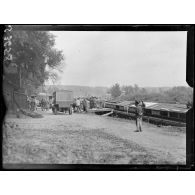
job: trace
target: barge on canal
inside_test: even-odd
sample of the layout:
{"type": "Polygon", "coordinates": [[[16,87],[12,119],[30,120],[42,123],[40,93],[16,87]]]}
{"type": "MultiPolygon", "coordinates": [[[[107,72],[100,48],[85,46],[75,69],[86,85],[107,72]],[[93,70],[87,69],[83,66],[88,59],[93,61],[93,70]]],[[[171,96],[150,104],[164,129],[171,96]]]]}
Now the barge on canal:
{"type": "MultiPolygon", "coordinates": [[[[174,104],[162,103],[148,102],[144,102],[146,106],[144,110],[144,113],[143,120],[152,123],[160,125],[165,125],[182,126],[186,126],[186,114],[189,109],[186,105],[182,104],[174,104]]],[[[104,104],[104,108],[108,108],[113,111],[113,115],[118,115],[116,116],[133,119],[135,118],[135,112],[136,108],[134,102],[135,101],[130,101],[116,102],[106,101],[104,104]]]]}

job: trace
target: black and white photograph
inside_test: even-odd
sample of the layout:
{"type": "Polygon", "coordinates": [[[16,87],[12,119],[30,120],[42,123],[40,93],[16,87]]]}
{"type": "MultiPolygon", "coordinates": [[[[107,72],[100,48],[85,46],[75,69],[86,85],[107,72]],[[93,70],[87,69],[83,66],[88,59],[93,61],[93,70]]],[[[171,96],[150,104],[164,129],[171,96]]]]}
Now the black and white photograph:
{"type": "Polygon", "coordinates": [[[4,117],[2,125],[2,163],[4,169],[23,169],[26,165],[29,169],[41,164],[43,169],[49,165],[84,165],[88,166],[109,165],[151,166],[166,165],[185,166],[187,162],[187,146],[190,141],[187,137],[187,113],[193,109],[193,87],[188,84],[186,76],[187,66],[187,45],[188,34],[187,30],[163,30],[163,25],[160,30],[127,30],[119,26],[110,29],[105,26],[77,26],[73,25],[64,29],[41,25],[6,25],[3,38],[4,51],[3,56],[3,79],[4,117]]]}

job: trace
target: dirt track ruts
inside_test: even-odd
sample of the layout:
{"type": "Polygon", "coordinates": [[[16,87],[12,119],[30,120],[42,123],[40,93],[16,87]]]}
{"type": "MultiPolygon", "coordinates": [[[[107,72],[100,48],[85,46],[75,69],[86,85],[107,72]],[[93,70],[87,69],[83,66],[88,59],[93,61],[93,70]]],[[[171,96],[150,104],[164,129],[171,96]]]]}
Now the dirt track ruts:
{"type": "Polygon", "coordinates": [[[54,115],[50,112],[42,112],[45,118],[32,118],[28,117],[24,118],[13,118],[7,117],[6,122],[19,125],[17,129],[13,129],[8,132],[8,152],[3,155],[3,163],[36,163],[75,164],[147,164],[185,164],[186,156],[186,140],[185,129],[180,129],[176,127],[158,127],[151,124],[143,123],[144,131],[141,133],[136,133],[134,121],[123,119],[99,116],[91,114],[76,113],[72,115],[63,115],[65,114],[54,115]]]}

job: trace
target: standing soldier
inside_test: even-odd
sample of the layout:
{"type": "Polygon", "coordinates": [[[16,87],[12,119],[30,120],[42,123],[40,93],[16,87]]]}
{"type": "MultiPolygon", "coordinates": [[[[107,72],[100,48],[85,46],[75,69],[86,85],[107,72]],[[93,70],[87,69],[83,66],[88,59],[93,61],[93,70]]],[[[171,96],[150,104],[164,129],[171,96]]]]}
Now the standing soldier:
{"type": "Polygon", "coordinates": [[[37,110],[38,101],[35,97],[35,110],[37,110]]]}
{"type": "Polygon", "coordinates": [[[41,102],[41,109],[43,112],[44,106],[44,101],[42,97],[41,102]]]}
{"type": "Polygon", "coordinates": [[[73,109],[74,112],[76,112],[76,100],[75,97],[72,105],[73,109]]]}
{"type": "Polygon", "coordinates": [[[84,97],[83,104],[83,111],[86,112],[87,112],[87,101],[84,97]]]}
{"type": "Polygon", "coordinates": [[[31,108],[30,101],[31,103],[30,97],[27,96],[28,109],[30,110],[31,108]]]}
{"type": "Polygon", "coordinates": [[[76,107],[78,112],[82,111],[80,109],[80,99],[79,97],[76,101],[76,107]]]}
{"type": "Polygon", "coordinates": [[[94,108],[94,101],[92,95],[90,98],[90,109],[94,108]]]}
{"type": "Polygon", "coordinates": [[[35,98],[33,97],[31,97],[31,111],[35,111],[35,98]]]}
{"type": "Polygon", "coordinates": [[[144,111],[145,105],[143,102],[144,101],[139,101],[135,100],[136,112],[136,126],[137,130],[135,131],[140,132],[142,131],[142,119],[144,111]]]}
{"type": "Polygon", "coordinates": [[[48,106],[49,104],[48,100],[45,100],[45,110],[47,111],[48,110],[48,106]]]}
{"type": "Polygon", "coordinates": [[[80,101],[80,110],[83,111],[84,111],[84,107],[83,102],[84,99],[81,98],[80,101]]]}

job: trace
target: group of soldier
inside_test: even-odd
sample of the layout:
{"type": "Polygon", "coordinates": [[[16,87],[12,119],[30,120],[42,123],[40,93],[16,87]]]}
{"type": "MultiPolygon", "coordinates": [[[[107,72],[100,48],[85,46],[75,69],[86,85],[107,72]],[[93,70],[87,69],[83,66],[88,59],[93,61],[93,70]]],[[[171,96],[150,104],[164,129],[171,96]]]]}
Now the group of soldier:
{"type": "Polygon", "coordinates": [[[49,110],[50,106],[50,102],[48,100],[42,99],[41,98],[40,105],[42,111],[47,110],[49,110]]]}
{"type": "Polygon", "coordinates": [[[87,109],[92,109],[97,107],[97,105],[96,98],[94,97],[87,98],[83,98],[77,97],[79,98],[75,98],[73,104],[73,108],[74,112],[86,112],[89,110],[87,109]]]}
{"type": "MultiPolygon", "coordinates": [[[[90,98],[77,98],[74,100],[73,107],[74,112],[87,112],[88,109],[92,109],[97,107],[97,103],[96,98],[92,97],[90,98]]],[[[141,132],[143,131],[142,126],[142,120],[144,113],[144,109],[146,105],[145,104],[142,100],[135,100],[136,112],[135,111],[136,117],[136,132],[141,132]]]]}
{"type": "Polygon", "coordinates": [[[35,97],[28,97],[27,100],[29,110],[33,111],[37,110],[37,101],[35,97]]]}
{"type": "Polygon", "coordinates": [[[37,110],[37,106],[40,106],[42,111],[47,110],[49,110],[50,106],[50,102],[45,99],[42,98],[40,101],[35,98],[37,97],[32,96],[34,97],[28,97],[27,102],[28,102],[28,106],[29,110],[33,111],[37,110]]]}
{"type": "MultiPolygon", "coordinates": [[[[96,97],[84,98],[77,97],[79,98],[75,98],[74,101],[72,105],[74,112],[87,112],[89,108],[90,109],[96,108],[97,106],[96,97]]],[[[142,130],[142,119],[144,112],[145,105],[143,101],[141,100],[135,100],[136,112],[136,130],[137,132],[141,132],[142,130]]],[[[28,98],[28,102],[29,110],[33,111],[37,110],[37,105],[39,105],[41,107],[42,111],[47,110],[49,110],[50,106],[50,102],[45,99],[42,98],[41,101],[39,101],[34,97],[30,97],[32,98],[28,98]]]]}

